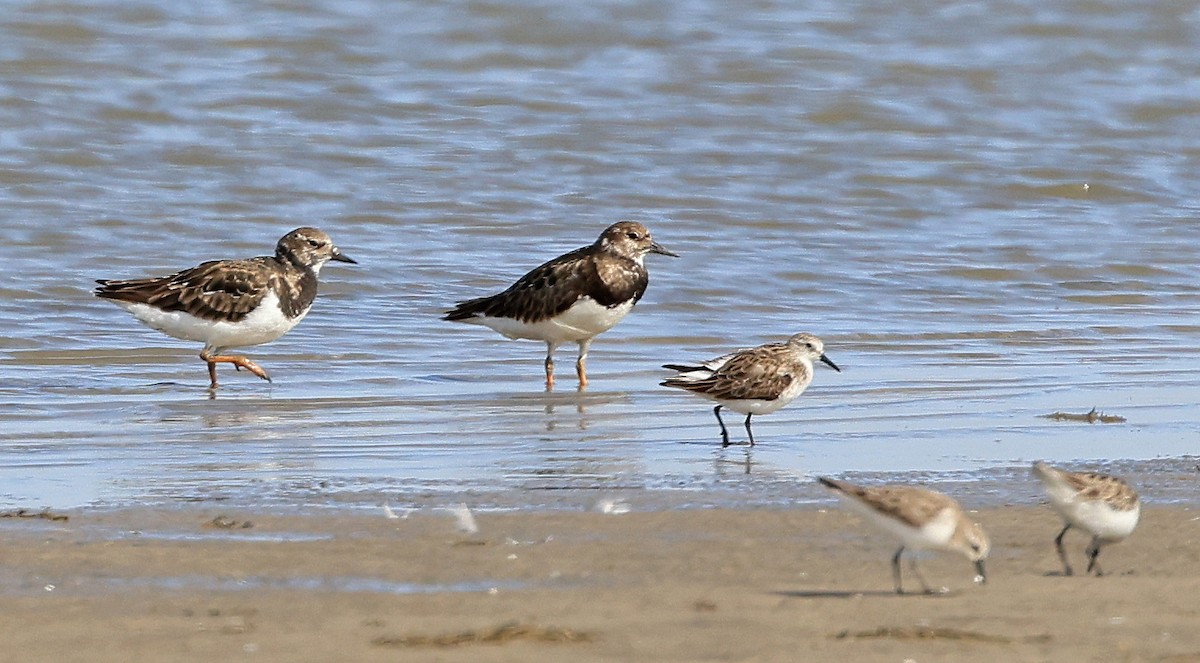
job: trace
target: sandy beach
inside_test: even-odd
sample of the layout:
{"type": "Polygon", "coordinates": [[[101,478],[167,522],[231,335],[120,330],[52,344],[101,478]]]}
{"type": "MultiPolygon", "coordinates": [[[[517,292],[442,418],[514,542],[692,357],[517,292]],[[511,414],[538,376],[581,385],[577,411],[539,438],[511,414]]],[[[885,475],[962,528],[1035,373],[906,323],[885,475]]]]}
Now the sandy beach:
{"type": "MultiPolygon", "coordinates": [[[[1200,222],[1200,85],[1196,85],[1196,5],[1185,2],[747,3],[698,1],[190,2],[7,2],[1,15],[0,265],[0,662],[661,662],[1200,661],[1200,222]],[[546,344],[443,320],[455,303],[502,291],[540,264],[590,244],[618,220],[638,221],[677,257],[646,256],[632,312],[588,347],[588,389],[577,390],[575,343],[556,348],[558,387],[544,390],[546,344]],[[157,331],[177,310],[147,324],[93,293],[98,280],[156,277],[212,261],[274,255],[278,240],[299,226],[316,226],[357,263],[325,266],[305,319],[231,302],[256,279],[216,279],[188,292],[216,302],[177,339],[157,331]],[[825,475],[862,483],[928,483],[974,509],[994,542],[987,585],[974,585],[972,564],[954,555],[923,558],[924,576],[945,594],[896,596],[889,562],[897,545],[843,508],[812,479],[825,475]],[[818,362],[803,396],[752,424],[732,410],[721,415],[734,444],[724,447],[713,403],[662,385],[668,369],[801,333],[815,333],[838,372],[818,362]],[[1062,577],[1052,541],[1061,528],[1029,466],[1036,460],[1125,477],[1146,499],[1141,525],[1128,541],[1103,551],[1104,577],[1062,577]],[[223,364],[213,391],[197,332],[225,314],[257,329],[218,344],[261,365],[272,382],[223,364]],[[448,507],[469,503],[479,530],[463,531],[448,507]]],[[[587,284],[600,269],[536,279],[551,289],[587,284]]],[[[607,322],[628,294],[588,289],[607,322]]],[[[579,299],[537,289],[528,308],[549,310],[579,299]]],[[[154,302],[201,313],[192,297],[172,289],[154,302]]],[[[276,297],[292,314],[313,291],[306,272],[301,297],[276,297]]],[[[1071,532],[1068,546],[1080,571],[1087,537],[1071,532]]]]}
{"type": "MultiPolygon", "coordinates": [[[[987,585],[976,586],[967,560],[950,555],[922,558],[921,567],[930,584],[950,590],[935,596],[893,594],[889,560],[895,546],[845,510],[830,508],[677,510],[626,513],[562,512],[478,513],[476,534],[460,531],[452,513],[424,510],[389,519],[383,513],[282,515],[210,510],[67,512],[68,521],[13,517],[2,521],[5,599],[0,614],[3,661],[255,660],[264,661],[626,661],[964,661],[1200,661],[1200,512],[1185,506],[1148,506],[1132,539],[1103,551],[1104,577],[1063,577],[1051,543],[1059,523],[1046,507],[1016,506],[973,511],[994,540],[987,585]]],[[[1085,537],[1069,533],[1069,548],[1082,568],[1085,537]]]]}

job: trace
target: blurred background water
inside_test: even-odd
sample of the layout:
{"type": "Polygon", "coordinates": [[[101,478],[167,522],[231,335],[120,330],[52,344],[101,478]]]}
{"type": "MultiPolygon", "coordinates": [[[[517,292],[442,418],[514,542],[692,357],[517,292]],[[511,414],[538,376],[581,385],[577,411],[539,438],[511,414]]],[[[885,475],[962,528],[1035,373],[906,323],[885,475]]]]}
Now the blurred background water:
{"type": "Polygon", "coordinates": [[[1191,2],[831,2],[598,0],[575,3],[522,0],[209,2],[11,1],[0,19],[0,314],[0,506],[73,506],[228,502],[294,508],[461,501],[517,507],[614,495],[650,501],[769,503],[805,498],[812,473],[897,476],[958,483],[1003,500],[1038,490],[1023,477],[1030,459],[1072,461],[1133,472],[1158,499],[1195,500],[1200,358],[1197,201],[1200,197],[1200,10],[1191,2]],[[161,274],[209,259],[268,254],[279,236],[300,224],[323,227],[360,266],[330,265],[313,313],[284,339],[247,351],[276,378],[271,385],[223,367],[223,388],[210,400],[198,347],[157,334],[89,293],[93,279],[161,274]],[[438,320],[454,301],[500,289],[538,263],[588,242],[619,218],[640,219],[681,259],[650,257],[651,288],[631,316],[592,345],[590,390],[575,394],[568,347],[560,354],[560,390],[542,393],[541,346],[438,320]],[[709,403],[657,386],[663,362],[697,359],[800,332],[816,332],[844,373],[819,369],[810,391],[788,408],[755,421],[759,447],[722,449],[709,403]],[[1128,418],[1119,426],[1057,422],[1038,415],[1097,409],[1128,418]]]}

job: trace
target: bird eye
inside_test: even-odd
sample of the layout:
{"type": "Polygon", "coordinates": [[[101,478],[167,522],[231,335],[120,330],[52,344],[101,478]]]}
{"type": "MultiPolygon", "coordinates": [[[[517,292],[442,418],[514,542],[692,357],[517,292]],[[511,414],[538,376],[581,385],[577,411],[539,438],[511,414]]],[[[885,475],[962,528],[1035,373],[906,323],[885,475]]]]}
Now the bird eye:
{"type": "Polygon", "coordinates": [[[639,240],[641,235],[635,231],[630,231],[626,233],[627,237],[632,240],[639,240]]]}
{"type": "Polygon", "coordinates": [[[316,248],[321,246],[323,244],[319,241],[314,239],[308,239],[307,242],[311,247],[316,248]]]}
{"type": "Polygon", "coordinates": [[[979,552],[981,547],[977,544],[973,543],[970,544],[971,549],[975,552],[979,552]]]}

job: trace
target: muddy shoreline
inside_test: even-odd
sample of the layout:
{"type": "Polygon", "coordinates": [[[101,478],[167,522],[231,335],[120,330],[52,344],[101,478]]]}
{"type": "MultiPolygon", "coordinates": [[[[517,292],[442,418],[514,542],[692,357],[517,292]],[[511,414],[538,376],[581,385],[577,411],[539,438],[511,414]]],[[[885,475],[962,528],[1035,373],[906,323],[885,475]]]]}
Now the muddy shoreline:
{"type": "MultiPolygon", "coordinates": [[[[961,660],[968,656],[1010,660],[1199,661],[1200,511],[1189,505],[1147,505],[1140,528],[1127,542],[1104,550],[1104,578],[1061,577],[1052,544],[1058,521],[1043,505],[988,507],[973,512],[994,539],[987,586],[975,586],[968,562],[949,556],[924,557],[920,565],[930,584],[950,590],[936,597],[892,594],[889,561],[895,546],[832,502],[804,508],[688,509],[647,512],[551,511],[473,514],[478,531],[466,533],[453,513],[439,510],[283,515],[244,509],[133,509],[68,512],[69,520],[5,519],[0,589],[6,596],[0,628],[7,660],[126,661],[132,654],[159,661],[220,660],[252,654],[255,660],[463,661],[654,660],[801,660],[898,661],[961,660]]],[[[1067,538],[1071,551],[1082,559],[1085,538],[1067,538]]]]}

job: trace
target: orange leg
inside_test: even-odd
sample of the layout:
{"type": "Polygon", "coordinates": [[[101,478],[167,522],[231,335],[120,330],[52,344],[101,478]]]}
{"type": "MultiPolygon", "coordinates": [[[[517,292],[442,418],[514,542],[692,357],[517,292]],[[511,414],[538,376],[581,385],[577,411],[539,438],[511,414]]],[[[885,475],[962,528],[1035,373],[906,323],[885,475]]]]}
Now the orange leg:
{"type": "Polygon", "coordinates": [[[545,383],[547,392],[553,391],[555,382],[554,375],[554,366],[553,355],[556,345],[547,342],[547,353],[544,364],[545,368],[545,383]]]}
{"type": "Polygon", "coordinates": [[[586,358],[580,357],[576,363],[576,367],[579,384],[578,385],[578,390],[583,391],[586,389],[588,382],[586,374],[586,358]]]}
{"type": "Polygon", "coordinates": [[[588,384],[586,369],[586,362],[590,345],[591,339],[587,339],[579,343],[579,354],[576,363],[576,370],[579,383],[578,388],[579,391],[584,391],[588,384]]]}
{"type": "Polygon", "coordinates": [[[215,389],[218,385],[216,370],[216,363],[232,363],[238,371],[244,368],[264,380],[272,381],[267,372],[245,356],[229,355],[215,355],[206,350],[199,355],[207,364],[211,382],[210,388],[215,389]]]}

